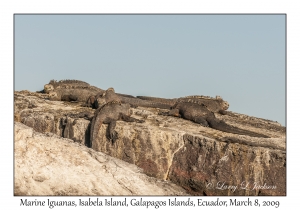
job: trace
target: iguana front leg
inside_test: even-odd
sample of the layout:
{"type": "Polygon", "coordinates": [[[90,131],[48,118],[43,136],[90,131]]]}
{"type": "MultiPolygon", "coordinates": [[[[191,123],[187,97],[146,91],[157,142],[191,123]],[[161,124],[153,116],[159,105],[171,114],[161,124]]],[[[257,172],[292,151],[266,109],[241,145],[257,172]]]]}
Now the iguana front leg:
{"type": "MultiPolygon", "coordinates": [[[[108,134],[107,138],[111,140],[112,140],[112,144],[116,143],[115,142],[118,138],[118,133],[114,130],[116,126],[116,120],[110,119],[110,123],[108,125],[108,134]]],[[[131,122],[135,122],[142,123],[145,121],[143,120],[136,119],[134,118],[129,116],[122,113],[120,113],[120,119],[124,120],[122,121],[131,122]]]]}

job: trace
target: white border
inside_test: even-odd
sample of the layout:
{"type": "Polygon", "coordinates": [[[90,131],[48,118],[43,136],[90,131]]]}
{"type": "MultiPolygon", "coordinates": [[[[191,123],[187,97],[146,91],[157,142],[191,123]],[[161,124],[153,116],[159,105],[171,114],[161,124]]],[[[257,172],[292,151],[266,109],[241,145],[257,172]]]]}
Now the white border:
{"type": "MultiPolygon", "coordinates": [[[[2,140],[1,149],[1,164],[2,168],[1,179],[1,196],[0,207],[5,207],[5,209],[13,209],[18,208],[20,201],[20,197],[13,197],[13,147],[12,143],[13,125],[13,41],[13,14],[18,13],[152,13],[215,13],[287,13],[287,107],[287,166],[288,170],[287,175],[287,197],[275,197],[269,198],[281,201],[280,208],[291,206],[298,206],[298,199],[296,191],[299,185],[296,176],[299,172],[298,165],[298,140],[295,134],[298,127],[297,119],[299,112],[299,105],[297,97],[299,94],[298,86],[299,80],[298,74],[299,60],[299,36],[300,38],[299,29],[299,7],[297,7],[297,1],[264,1],[260,0],[242,1],[238,0],[232,1],[217,0],[219,1],[179,0],[169,0],[165,1],[159,0],[146,1],[138,0],[108,0],[110,1],[88,0],[82,1],[74,0],[70,1],[56,0],[49,1],[33,0],[2,0],[0,3],[1,16],[0,20],[1,34],[0,44],[1,88],[1,116],[4,116],[1,121],[2,140]]],[[[58,200],[67,200],[72,199],[71,197],[64,197],[58,200]]]]}

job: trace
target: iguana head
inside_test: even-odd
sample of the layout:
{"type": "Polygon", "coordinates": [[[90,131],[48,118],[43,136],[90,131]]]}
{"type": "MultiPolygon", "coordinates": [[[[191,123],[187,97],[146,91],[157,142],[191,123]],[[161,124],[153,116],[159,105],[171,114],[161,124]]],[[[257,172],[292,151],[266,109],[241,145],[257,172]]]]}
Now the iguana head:
{"type": "Polygon", "coordinates": [[[107,88],[109,89],[105,90],[106,91],[98,96],[102,97],[106,96],[106,94],[110,91],[112,91],[114,94],[115,92],[113,88],[107,88]]]}
{"type": "Polygon", "coordinates": [[[110,87],[111,88],[108,88],[105,92],[111,91],[115,93],[115,92],[114,88],[110,87]]]}
{"type": "Polygon", "coordinates": [[[98,97],[95,101],[95,103],[96,107],[100,107],[104,105],[105,103],[106,105],[106,101],[105,97],[98,97]]]}
{"type": "Polygon", "coordinates": [[[226,101],[221,98],[223,97],[217,96],[216,97],[216,98],[219,102],[221,106],[222,110],[227,110],[229,107],[229,103],[226,101]]]}
{"type": "Polygon", "coordinates": [[[54,90],[54,86],[50,84],[46,84],[45,86],[44,84],[44,91],[45,93],[49,93],[54,90]]]}

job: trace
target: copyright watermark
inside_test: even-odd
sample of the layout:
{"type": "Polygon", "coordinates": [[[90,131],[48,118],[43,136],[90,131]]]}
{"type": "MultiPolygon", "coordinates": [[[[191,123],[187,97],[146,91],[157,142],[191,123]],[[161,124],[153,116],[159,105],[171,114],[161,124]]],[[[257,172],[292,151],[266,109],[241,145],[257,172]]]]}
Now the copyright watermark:
{"type": "Polygon", "coordinates": [[[209,182],[206,184],[206,188],[209,189],[228,190],[232,190],[230,191],[234,192],[237,190],[248,190],[250,191],[257,190],[261,189],[274,190],[277,188],[276,185],[269,185],[266,183],[260,184],[256,182],[250,183],[252,182],[246,182],[244,181],[239,184],[233,185],[235,184],[227,184],[229,183],[222,181],[222,182],[220,181],[216,183],[209,182]]]}

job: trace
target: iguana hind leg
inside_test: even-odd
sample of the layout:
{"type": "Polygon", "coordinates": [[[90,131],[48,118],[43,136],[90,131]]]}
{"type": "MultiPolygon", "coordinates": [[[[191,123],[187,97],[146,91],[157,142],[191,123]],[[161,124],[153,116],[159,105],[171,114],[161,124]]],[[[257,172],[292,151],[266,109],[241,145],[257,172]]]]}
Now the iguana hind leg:
{"type": "Polygon", "coordinates": [[[209,127],[209,125],[206,119],[202,117],[195,117],[195,119],[193,121],[205,127],[209,127]]]}
{"type": "MultiPolygon", "coordinates": [[[[112,142],[113,145],[118,138],[118,133],[114,130],[116,126],[116,120],[112,120],[111,118],[109,125],[108,123],[108,134],[107,138],[111,140],[112,142]]],[[[130,122],[135,122],[142,123],[145,121],[143,120],[136,119],[134,118],[129,116],[122,113],[120,113],[120,117],[123,121],[130,122]]]]}
{"type": "Polygon", "coordinates": [[[179,114],[179,109],[173,109],[169,111],[166,111],[168,112],[162,111],[160,110],[158,114],[160,115],[169,116],[181,117],[180,112],[179,114]]]}

